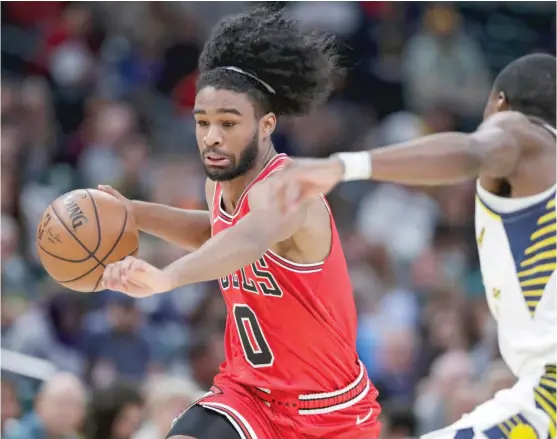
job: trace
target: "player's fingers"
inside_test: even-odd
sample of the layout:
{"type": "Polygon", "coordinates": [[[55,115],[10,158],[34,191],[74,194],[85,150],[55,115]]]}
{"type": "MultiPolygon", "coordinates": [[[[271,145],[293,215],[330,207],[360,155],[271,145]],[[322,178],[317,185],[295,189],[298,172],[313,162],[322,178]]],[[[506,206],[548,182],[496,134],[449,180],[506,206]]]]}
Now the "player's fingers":
{"type": "Polygon", "coordinates": [[[116,190],[110,186],[108,185],[98,185],[98,190],[109,194],[119,199],[123,199],[124,198],[122,194],[121,194],[116,190]]]}
{"type": "Polygon", "coordinates": [[[116,277],[115,264],[109,264],[105,269],[103,275],[103,284],[104,288],[111,289],[115,288],[117,285],[116,277]]]}
{"type": "Polygon", "coordinates": [[[149,266],[145,261],[135,259],[128,261],[129,265],[127,266],[127,270],[123,278],[125,282],[133,282],[137,284],[145,286],[148,279],[147,271],[149,266]]]}
{"type": "Polygon", "coordinates": [[[135,258],[131,257],[127,257],[119,263],[121,267],[120,268],[120,275],[121,277],[123,282],[126,282],[132,267],[135,260],[135,258]]]}

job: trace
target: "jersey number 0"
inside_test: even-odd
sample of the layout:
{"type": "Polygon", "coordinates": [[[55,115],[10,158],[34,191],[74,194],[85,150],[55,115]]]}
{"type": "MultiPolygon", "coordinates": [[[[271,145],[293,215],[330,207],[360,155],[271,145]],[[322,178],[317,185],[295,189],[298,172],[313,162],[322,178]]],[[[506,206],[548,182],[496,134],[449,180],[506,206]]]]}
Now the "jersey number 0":
{"type": "Polygon", "coordinates": [[[266,367],[271,366],[274,361],[274,356],[266,340],[256,315],[252,309],[248,305],[242,304],[234,304],[233,313],[236,325],[245,356],[250,365],[255,368],[266,367]]]}

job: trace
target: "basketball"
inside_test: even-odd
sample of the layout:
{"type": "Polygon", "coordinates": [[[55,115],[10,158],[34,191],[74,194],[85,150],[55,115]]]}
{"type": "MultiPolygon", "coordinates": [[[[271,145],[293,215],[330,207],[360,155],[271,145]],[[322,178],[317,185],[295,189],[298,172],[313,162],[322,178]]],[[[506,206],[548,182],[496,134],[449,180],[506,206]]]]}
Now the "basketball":
{"type": "Polygon", "coordinates": [[[38,226],[36,240],[38,254],[42,265],[51,277],[66,288],[81,292],[92,292],[100,290],[104,270],[107,265],[137,254],[139,242],[139,234],[135,222],[123,203],[113,196],[94,189],[83,189],[66,193],[54,201],[45,211],[38,226]]]}

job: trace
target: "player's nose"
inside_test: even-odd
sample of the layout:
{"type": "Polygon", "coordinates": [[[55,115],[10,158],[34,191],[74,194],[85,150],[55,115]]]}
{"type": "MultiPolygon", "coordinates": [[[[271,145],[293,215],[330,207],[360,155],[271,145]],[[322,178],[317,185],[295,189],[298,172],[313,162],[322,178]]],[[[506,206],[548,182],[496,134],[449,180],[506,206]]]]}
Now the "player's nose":
{"type": "Polygon", "coordinates": [[[206,132],[205,136],[203,137],[204,143],[208,146],[221,146],[223,143],[222,131],[216,126],[215,125],[211,125],[206,132]]]}

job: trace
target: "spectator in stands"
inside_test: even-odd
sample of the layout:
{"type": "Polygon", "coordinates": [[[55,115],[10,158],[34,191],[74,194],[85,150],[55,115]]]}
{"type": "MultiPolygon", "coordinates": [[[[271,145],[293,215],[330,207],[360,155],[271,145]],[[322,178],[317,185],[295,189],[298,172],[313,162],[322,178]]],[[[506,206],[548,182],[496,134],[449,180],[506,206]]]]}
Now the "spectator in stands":
{"type": "Polygon", "coordinates": [[[64,293],[56,296],[49,300],[44,308],[32,308],[25,314],[18,318],[11,328],[7,331],[4,346],[21,353],[50,361],[59,370],[70,372],[81,377],[85,371],[85,360],[83,347],[84,335],[81,328],[84,311],[84,296],[71,293],[64,293]]]}
{"type": "Polygon", "coordinates": [[[423,433],[442,428],[447,423],[446,418],[452,415],[451,410],[446,404],[450,396],[459,389],[465,389],[472,386],[471,377],[473,368],[471,360],[466,351],[457,350],[446,353],[437,358],[434,362],[431,369],[431,374],[420,386],[421,388],[416,401],[415,410],[423,433]]]}
{"type": "Polygon", "coordinates": [[[460,16],[456,8],[450,3],[432,3],[424,13],[422,30],[409,40],[403,56],[403,73],[406,83],[407,105],[413,110],[421,111],[426,110],[437,104],[444,104],[460,116],[467,117],[480,114],[490,87],[487,64],[480,47],[466,33],[460,26],[460,16]]]}
{"type": "Polygon", "coordinates": [[[116,383],[104,389],[97,390],[92,396],[84,429],[84,435],[85,439],[130,439],[140,426],[142,417],[143,399],[138,391],[133,387],[129,385],[121,383],[116,383]]]}
{"type": "Polygon", "coordinates": [[[381,372],[374,383],[379,392],[379,400],[382,402],[393,401],[411,401],[414,396],[414,391],[417,379],[415,371],[415,364],[418,345],[416,337],[412,331],[402,330],[392,330],[384,334],[384,338],[380,343],[380,350],[381,372]]]}
{"type": "Polygon", "coordinates": [[[108,306],[106,310],[106,324],[99,332],[91,335],[87,348],[92,382],[97,386],[105,386],[112,383],[119,377],[128,380],[138,382],[147,374],[151,364],[151,353],[150,346],[145,333],[145,329],[142,325],[142,316],[136,300],[123,294],[110,292],[108,296],[108,306]]]}
{"type": "Polygon", "coordinates": [[[190,348],[188,357],[191,367],[192,377],[198,386],[207,392],[213,384],[213,379],[219,370],[219,366],[224,359],[223,336],[221,330],[212,329],[207,330],[202,330],[190,348]]]}
{"type": "Polygon", "coordinates": [[[81,381],[76,377],[68,373],[59,373],[44,383],[37,397],[34,411],[26,415],[4,438],[9,439],[50,439],[54,438],[65,439],[78,439],[78,433],[84,418],[86,402],[86,391],[81,381]]]}
{"type": "Polygon", "coordinates": [[[21,410],[17,396],[16,389],[13,383],[5,379],[2,379],[0,393],[1,397],[0,412],[1,417],[0,420],[0,436],[4,437],[12,428],[16,428],[17,422],[16,420],[20,417],[21,410]]]}
{"type": "Polygon", "coordinates": [[[142,428],[133,436],[133,439],[148,439],[163,438],[167,433],[173,420],[205,393],[192,383],[181,378],[165,376],[158,376],[151,379],[145,389],[146,408],[148,417],[142,428]]]}

